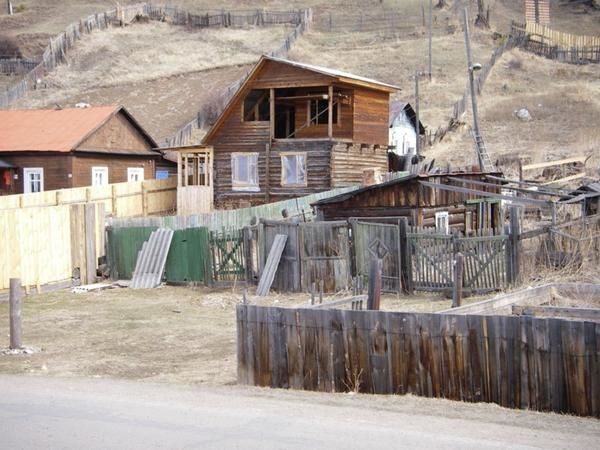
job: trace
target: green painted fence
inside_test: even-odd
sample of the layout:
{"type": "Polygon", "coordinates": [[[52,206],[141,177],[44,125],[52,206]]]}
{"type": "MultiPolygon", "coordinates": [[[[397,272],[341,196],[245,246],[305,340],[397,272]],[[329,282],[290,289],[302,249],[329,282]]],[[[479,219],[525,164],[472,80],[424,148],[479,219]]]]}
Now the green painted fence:
{"type": "MultiPolygon", "coordinates": [[[[165,277],[167,282],[176,283],[189,283],[208,284],[212,283],[211,266],[209,242],[209,232],[205,226],[175,231],[165,266],[165,277]]],[[[107,256],[111,279],[131,279],[135,266],[138,254],[143,244],[158,227],[141,227],[119,228],[107,227],[107,256]]]]}

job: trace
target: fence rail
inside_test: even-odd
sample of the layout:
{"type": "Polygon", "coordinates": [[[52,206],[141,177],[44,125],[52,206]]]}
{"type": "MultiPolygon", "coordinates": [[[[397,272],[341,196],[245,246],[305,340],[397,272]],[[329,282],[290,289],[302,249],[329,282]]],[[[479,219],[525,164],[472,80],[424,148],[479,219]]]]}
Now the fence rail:
{"type": "Polygon", "coordinates": [[[298,309],[237,305],[237,362],[239,383],[260,386],[331,392],[354,391],[379,394],[411,394],[472,402],[493,402],[505,407],[557,412],[600,417],[600,384],[597,379],[600,363],[596,336],[600,333],[600,323],[569,320],[508,316],[448,315],[371,311],[298,309]]]}
{"type": "Polygon", "coordinates": [[[4,74],[13,75],[21,75],[30,71],[37,66],[39,62],[32,60],[20,58],[14,58],[4,59],[0,58],[0,73],[4,74]]]}
{"type": "Polygon", "coordinates": [[[131,217],[170,213],[176,210],[176,201],[177,181],[175,177],[162,180],[148,180],[140,182],[130,182],[110,184],[105,186],[95,186],[47,191],[34,193],[0,196],[0,210],[16,208],[44,207],[82,203],[95,203],[100,202],[104,204],[106,212],[114,217],[131,217]]]}

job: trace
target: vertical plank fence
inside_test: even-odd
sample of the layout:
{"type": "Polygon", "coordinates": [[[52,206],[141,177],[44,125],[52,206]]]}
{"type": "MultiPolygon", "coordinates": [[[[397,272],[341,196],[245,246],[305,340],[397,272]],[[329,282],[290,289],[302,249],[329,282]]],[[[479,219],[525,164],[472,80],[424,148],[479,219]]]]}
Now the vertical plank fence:
{"type": "Polygon", "coordinates": [[[353,391],[378,394],[408,394],[473,402],[491,402],[505,407],[600,417],[600,349],[597,337],[600,333],[600,323],[570,320],[533,318],[525,316],[490,316],[427,314],[329,309],[289,309],[248,305],[237,305],[237,366],[239,383],[259,386],[331,392],[353,391]]]}

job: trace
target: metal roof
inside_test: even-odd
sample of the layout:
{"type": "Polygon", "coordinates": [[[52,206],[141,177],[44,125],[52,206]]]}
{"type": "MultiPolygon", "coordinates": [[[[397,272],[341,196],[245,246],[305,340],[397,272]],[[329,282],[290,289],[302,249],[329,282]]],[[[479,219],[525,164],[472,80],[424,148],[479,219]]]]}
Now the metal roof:
{"type": "Polygon", "coordinates": [[[122,112],[132,124],[147,140],[151,147],[157,147],[156,143],[150,136],[128,112],[121,106],[111,105],[86,108],[12,110],[0,111],[0,152],[46,151],[61,152],[68,152],[72,151],[113,116],[122,112]]]}

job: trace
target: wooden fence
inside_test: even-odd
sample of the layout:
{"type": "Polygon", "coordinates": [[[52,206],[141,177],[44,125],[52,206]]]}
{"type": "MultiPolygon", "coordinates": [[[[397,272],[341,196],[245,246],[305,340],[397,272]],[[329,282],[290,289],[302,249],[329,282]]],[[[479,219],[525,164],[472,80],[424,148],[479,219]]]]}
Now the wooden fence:
{"type": "MultiPolygon", "coordinates": [[[[349,13],[344,11],[332,12],[319,15],[315,21],[315,29],[321,32],[325,32],[342,33],[346,32],[355,33],[376,33],[382,35],[422,38],[423,29],[428,25],[428,18],[423,15],[407,15],[395,10],[387,10],[379,12],[373,12],[366,9],[359,13],[349,13]]],[[[432,25],[432,31],[434,35],[447,35],[449,30],[445,21],[439,21],[435,20],[432,25]]]]}
{"type": "Polygon", "coordinates": [[[4,59],[0,58],[0,73],[4,74],[13,75],[21,75],[30,71],[37,66],[39,62],[27,59],[19,58],[14,58],[4,59]]]}
{"type": "Polygon", "coordinates": [[[163,180],[149,180],[138,182],[115,183],[103,186],[95,186],[65,189],[24,194],[0,196],[0,209],[42,207],[74,204],[79,203],[93,203],[100,202],[104,204],[106,213],[114,217],[129,217],[144,216],[156,214],[167,214],[176,210],[177,178],[168,178],[163,180]]]}
{"type": "MultiPolygon", "coordinates": [[[[301,11],[273,12],[267,11],[223,12],[206,15],[194,15],[172,6],[159,6],[147,2],[112,9],[102,13],[91,15],[67,26],[63,32],[50,39],[49,45],[45,49],[40,62],[27,73],[21,81],[10,87],[4,92],[0,92],[0,108],[5,108],[22,97],[29,91],[38,87],[38,81],[57,66],[65,62],[68,54],[78,39],[97,30],[103,30],[109,28],[112,23],[130,23],[137,17],[145,17],[158,20],[168,20],[173,23],[196,27],[217,26],[226,26],[265,25],[285,23],[289,23],[296,26],[279,48],[272,53],[275,56],[284,56],[299,36],[309,27],[312,20],[312,14],[311,10],[301,11]],[[206,16],[208,21],[204,22],[206,16]]],[[[174,140],[170,146],[177,146],[184,145],[188,140],[179,142],[174,140]]]]}
{"type": "Polygon", "coordinates": [[[23,285],[27,287],[34,286],[39,291],[41,286],[54,283],[63,283],[69,287],[76,278],[82,283],[93,283],[95,279],[98,258],[104,255],[104,206],[100,203],[90,203],[86,205],[80,204],[0,210],[0,233],[4,242],[0,256],[0,290],[9,288],[9,278],[20,278],[23,285]]]}
{"type": "Polygon", "coordinates": [[[542,25],[534,23],[529,23],[525,25],[519,24],[513,22],[511,29],[511,36],[523,36],[526,38],[520,40],[519,46],[523,49],[544,57],[562,62],[577,64],[600,63],[600,37],[592,36],[579,36],[556,31],[542,25]]]}
{"type": "Polygon", "coordinates": [[[408,394],[473,402],[492,402],[505,407],[600,417],[599,347],[600,323],[570,320],[534,318],[525,316],[491,316],[405,313],[397,312],[308,309],[289,309],[248,305],[237,305],[237,362],[239,383],[266,387],[299,389],[328,392],[358,392],[380,394],[408,394]]]}

